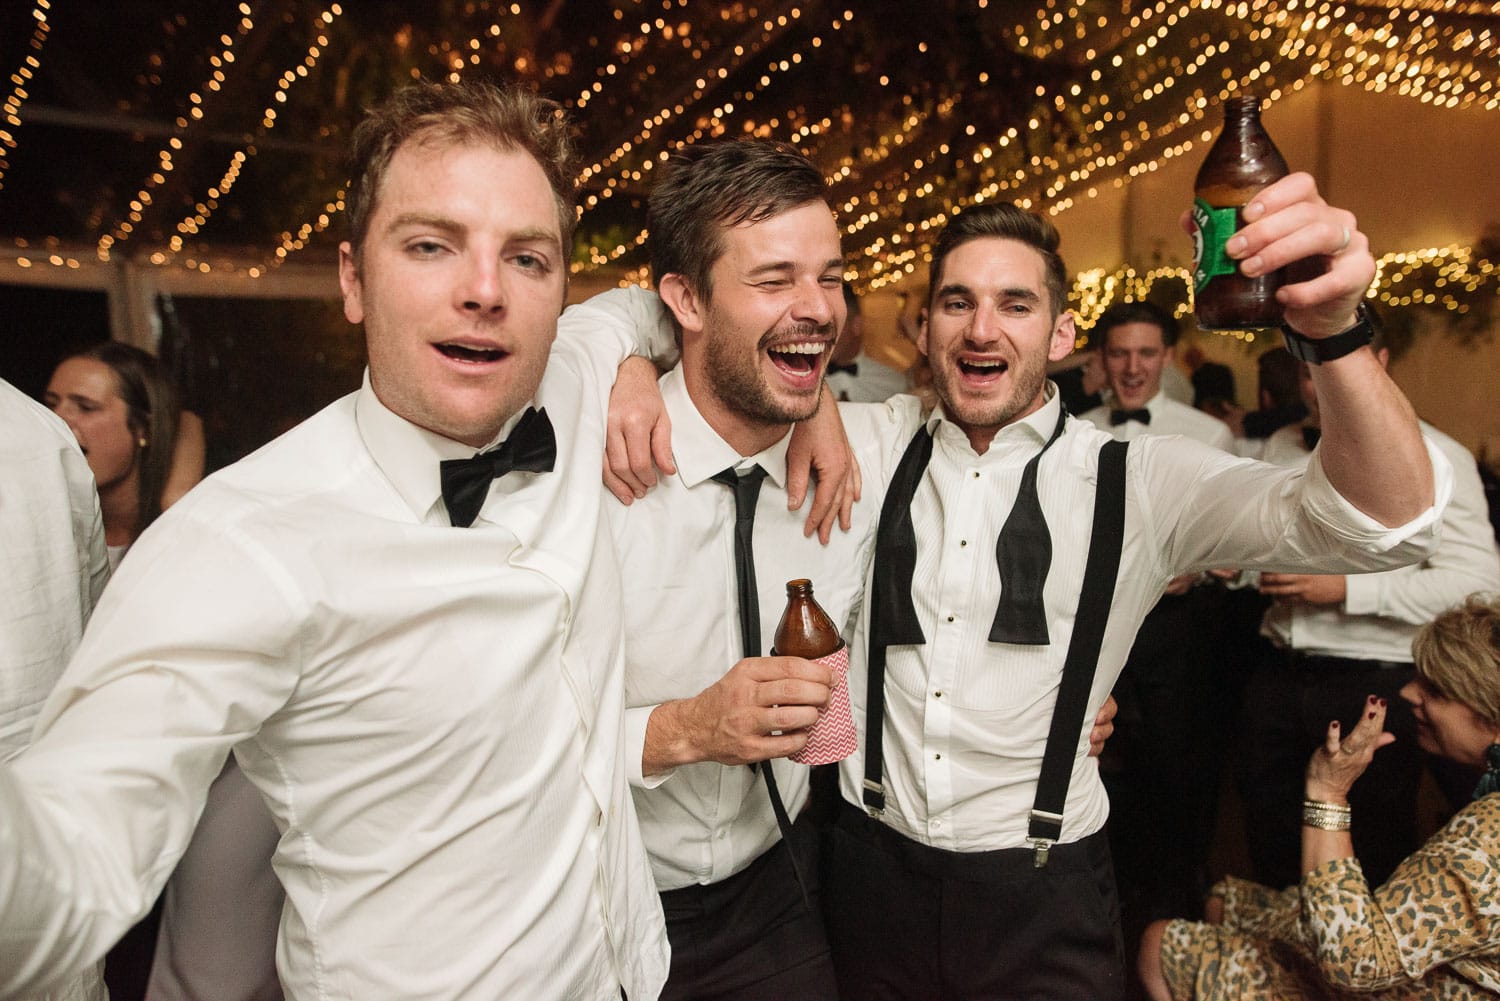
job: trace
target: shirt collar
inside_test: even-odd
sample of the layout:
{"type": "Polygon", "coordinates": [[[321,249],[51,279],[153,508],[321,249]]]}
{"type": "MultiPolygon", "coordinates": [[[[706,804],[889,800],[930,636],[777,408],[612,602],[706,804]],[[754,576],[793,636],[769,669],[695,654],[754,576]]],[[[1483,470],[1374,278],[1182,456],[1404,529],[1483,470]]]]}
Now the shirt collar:
{"type": "MultiPolygon", "coordinates": [[[[1057,423],[1061,400],[1056,386],[1050,379],[1045,382],[1043,405],[1031,414],[999,429],[986,456],[1010,449],[996,449],[996,445],[1033,443],[1042,445],[1050,439],[1057,423]]],[[[940,399],[926,421],[927,430],[938,440],[946,439],[972,450],[966,433],[948,417],[940,399]]]]}
{"type": "Polygon", "coordinates": [[[778,487],[784,487],[790,430],[770,446],[753,456],[742,456],[717,433],[702,415],[688,393],[680,363],[659,381],[664,404],[672,423],[672,447],[678,477],[685,487],[692,488],[732,465],[741,470],[759,464],[778,487]]]}
{"type": "Polygon", "coordinates": [[[393,412],[382,403],[374,392],[366,369],[355,403],[355,417],[360,436],[375,463],[419,521],[425,520],[441,496],[439,464],[442,460],[468,458],[504,439],[525,411],[524,407],[505,422],[499,434],[481,450],[422,428],[393,412]]]}

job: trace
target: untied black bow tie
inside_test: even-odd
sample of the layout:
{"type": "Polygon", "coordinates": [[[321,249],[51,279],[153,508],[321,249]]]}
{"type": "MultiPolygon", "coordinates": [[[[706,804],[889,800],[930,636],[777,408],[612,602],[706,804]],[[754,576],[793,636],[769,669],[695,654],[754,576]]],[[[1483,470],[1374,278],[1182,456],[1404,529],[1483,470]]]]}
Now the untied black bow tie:
{"type": "Polygon", "coordinates": [[[853,362],[846,364],[838,364],[830,363],[827,368],[827,375],[832,375],[840,373],[845,373],[853,377],[857,377],[858,373],[858,363],[853,362]]]}
{"type": "Polygon", "coordinates": [[[443,460],[440,464],[441,492],[453,527],[469,527],[475,520],[485,501],[492,481],[512,471],[545,472],[555,468],[556,442],[552,425],[544,409],[528,408],[507,439],[497,448],[466,459],[443,460]]]}
{"type": "Polygon", "coordinates": [[[1151,414],[1147,408],[1128,410],[1110,410],[1110,426],[1117,426],[1128,421],[1134,420],[1144,424],[1150,424],[1151,414]]]}

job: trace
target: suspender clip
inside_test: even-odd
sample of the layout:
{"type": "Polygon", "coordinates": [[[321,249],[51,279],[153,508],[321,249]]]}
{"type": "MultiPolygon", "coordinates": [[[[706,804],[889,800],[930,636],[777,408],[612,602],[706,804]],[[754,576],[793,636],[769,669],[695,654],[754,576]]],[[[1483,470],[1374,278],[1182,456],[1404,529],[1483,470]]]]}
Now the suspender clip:
{"type": "Polygon", "coordinates": [[[1048,833],[1060,836],[1063,817],[1059,814],[1033,808],[1030,812],[1031,829],[1026,841],[1032,845],[1034,868],[1040,869],[1047,867],[1051,847],[1057,843],[1058,837],[1048,837],[1048,833]]]}
{"type": "Polygon", "coordinates": [[[884,812],[883,806],[885,801],[885,789],[883,783],[874,781],[870,779],[863,779],[862,784],[865,793],[864,798],[868,815],[872,817],[881,817],[884,812]]]}

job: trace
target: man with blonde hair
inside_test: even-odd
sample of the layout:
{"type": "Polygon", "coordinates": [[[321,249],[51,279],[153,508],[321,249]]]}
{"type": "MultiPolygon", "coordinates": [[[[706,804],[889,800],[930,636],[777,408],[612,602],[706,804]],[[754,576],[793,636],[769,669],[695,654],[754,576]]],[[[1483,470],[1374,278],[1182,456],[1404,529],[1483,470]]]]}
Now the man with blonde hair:
{"type": "Polygon", "coordinates": [[[355,131],[348,241],[341,246],[339,274],[347,319],[364,325],[370,362],[365,385],[259,452],[204,482],[141,537],[42,716],[35,745],[0,774],[0,995],[38,988],[93,960],[152,903],[188,841],[209,785],[231,750],[269,806],[282,835],[274,864],[286,890],[277,965],[290,999],[340,999],[655,998],[665,977],[668,948],[626,784],[622,734],[620,583],[600,511],[605,399],[618,365],[635,346],[577,324],[558,336],[574,217],[568,127],[556,105],[519,90],[470,85],[406,87],[355,131]]]}

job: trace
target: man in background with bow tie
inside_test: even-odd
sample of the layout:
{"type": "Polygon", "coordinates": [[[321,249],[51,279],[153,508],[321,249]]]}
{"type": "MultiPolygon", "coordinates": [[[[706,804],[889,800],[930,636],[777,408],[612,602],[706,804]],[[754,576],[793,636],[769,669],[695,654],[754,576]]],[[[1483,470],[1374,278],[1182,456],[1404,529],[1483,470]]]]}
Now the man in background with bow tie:
{"type": "MultiPolygon", "coordinates": [[[[1224,592],[1197,573],[1173,579],[1141,625],[1114,693],[1121,706],[1118,733],[1103,766],[1111,804],[1109,835],[1120,891],[1127,951],[1150,920],[1170,916],[1198,917],[1208,884],[1206,871],[1218,799],[1219,758],[1202,750],[1225,727],[1215,695],[1223,688],[1216,666],[1224,592]],[[1172,825],[1161,824],[1164,815],[1176,818],[1172,825]]],[[[1117,302],[1102,313],[1091,331],[1089,348],[1099,352],[1113,404],[1090,409],[1081,416],[1120,441],[1132,441],[1143,435],[1180,435],[1227,453],[1234,453],[1234,437],[1224,422],[1168,397],[1162,387],[1163,374],[1174,366],[1180,325],[1170,313],[1147,301],[1117,302]]]]}
{"type": "MultiPolygon", "coordinates": [[[[1353,825],[1354,850],[1371,885],[1380,885],[1420,843],[1417,803],[1423,758],[1417,745],[1417,725],[1409,704],[1397,694],[1414,675],[1411,642],[1420,627],[1474,592],[1500,592],[1500,562],[1476,463],[1466,447],[1423,421],[1424,436],[1446,456],[1454,469],[1452,498],[1441,519],[1441,539],[1434,554],[1419,564],[1381,573],[1354,575],[1261,573],[1258,588],[1273,599],[1260,625],[1267,641],[1246,688],[1239,782],[1248,815],[1258,819],[1248,846],[1253,878],[1268,886],[1290,885],[1300,877],[1300,830],[1296,823],[1296,805],[1303,792],[1305,763],[1332,718],[1352,726],[1351,715],[1371,693],[1388,700],[1385,728],[1398,739],[1375,756],[1366,777],[1351,790],[1351,806],[1360,815],[1380,818],[1380,822],[1353,825]]],[[[1320,395],[1309,365],[1301,365],[1299,383],[1308,418],[1276,429],[1267,439],[1263,460],[1294,469],[1314,461],[1322,437],[1320,395]]],[[[1383,367],[1389,366],[1390,354],[1378,331],[1370,347],[1383,367]]],[[[1462,780],[1464,802],[1473,780],[1462,780]]]]}
{"type": "Polygon", "coordinates": [[[1162,388],[1163,375],[1175,362],[1175,348],[1180,328],[1175,318],[1149,301],[1115,303],[1101,314],[1091,333],[1089,349],[1100,351],[1107,383],[1113,395],[1111,405],[1095,407],[1080,416],[1112,434],[1117,440],[1130,441],[1142,434],[1183,435],[1227,452],[1233,452],[1233,435],[1222,421],[1168,397],[1162,388]]]}
{"type": "Polygon", "coordinates": [[[558,335],[575,214],[568,124],[555,104],[519,90],[423,84],[403,89],[356,130],[339,273],[347,319],[364,326],[370,361],[365,385],[260,451],[206,481],[144,534],[96,612],[78,653],[41,713],[35,744],[0,774],[0,996],[42,988],[93,961],[151,905],[187,843],[210,783],[231,751],[267,802],[282,834],[275,865],[287,893],[277,963],[289,999],[364,999],[655,998],[665,978],[668,947],[626,783],[622,721],[620,583],[600,513],[606,394],[620,362],[637,346],[581,323],[558,335]]]}

